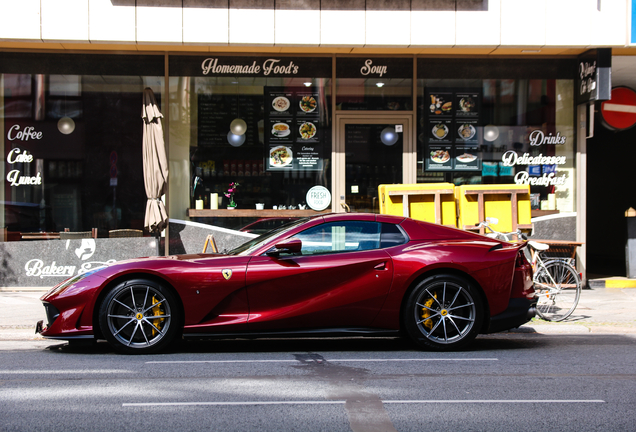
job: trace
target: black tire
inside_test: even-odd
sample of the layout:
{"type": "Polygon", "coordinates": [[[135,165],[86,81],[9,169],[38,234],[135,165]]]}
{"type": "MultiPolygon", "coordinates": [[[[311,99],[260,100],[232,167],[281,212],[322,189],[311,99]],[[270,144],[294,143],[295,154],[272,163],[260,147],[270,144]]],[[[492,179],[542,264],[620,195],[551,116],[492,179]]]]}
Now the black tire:
{"type": "Polygon", "coordinates": [[[454,275],[441,274],[429,277],[422,281],[412,290],[407,299],[403,313],[404,324],[411,339],[422,348],[443,351],[455,350],[465,346],[474,340],[481,329],[484,315],[484,310],[480,294],[472,284],[465,279],[454,275]]]}
{"type": "Polygon", "coordinates": [[[110,290],[99,308],[99,323],[102,334],[116,351],[129,354],[147,354],[161,351],[171,344],[181,332],[181,315],[178,301],[171,291],[157,282],[143,279],[135,279],[121,283],[110,290]]]}

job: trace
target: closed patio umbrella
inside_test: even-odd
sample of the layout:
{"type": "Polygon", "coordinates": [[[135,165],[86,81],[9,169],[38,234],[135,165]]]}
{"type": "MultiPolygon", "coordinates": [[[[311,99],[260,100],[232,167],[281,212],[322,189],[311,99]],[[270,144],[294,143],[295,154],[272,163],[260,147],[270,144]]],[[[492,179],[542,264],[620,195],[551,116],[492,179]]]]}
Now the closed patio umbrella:
{"type": "Polygon", "coordinates": [[[145,188],[148,200],[147,201],[145,217],[145,225],[151,232],[155,232],[157,236],[167,226],[168,216],[164,204],[160,199],[167,187],[168,175],[168,166],[161,120],[163,116],[159,110],[152,88],[145,88],[143,94],[143,106],[142,110],[143,128],[143,167],[145,188]]]}

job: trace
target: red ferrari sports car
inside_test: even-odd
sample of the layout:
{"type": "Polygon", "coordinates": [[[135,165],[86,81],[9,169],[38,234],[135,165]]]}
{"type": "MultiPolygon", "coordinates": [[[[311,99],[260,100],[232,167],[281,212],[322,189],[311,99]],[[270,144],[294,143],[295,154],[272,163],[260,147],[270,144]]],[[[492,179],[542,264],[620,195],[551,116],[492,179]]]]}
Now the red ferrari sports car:
{"type": "Polygon", "coordinates": [[[535,316],[535,301],[531,267],[523,252],[524,244],[512,244],[461,230],[395,216],[347,213],[322,215],[296,220],[260,236],[225,254],[203,254],[145,258],[123,261],[78,275],[53,288],[41,298],[46,309],[48,324],[38,323],[38,330],[44,337],[63,340],[86,339],[105,339],[118,351],[126,353],[146,353],[159,351],[181,337],[211,337],[408,335],[419,347],[437,350],[457,349],[472,341],[478,334],[502,331],[519,326],[535,316]]]}

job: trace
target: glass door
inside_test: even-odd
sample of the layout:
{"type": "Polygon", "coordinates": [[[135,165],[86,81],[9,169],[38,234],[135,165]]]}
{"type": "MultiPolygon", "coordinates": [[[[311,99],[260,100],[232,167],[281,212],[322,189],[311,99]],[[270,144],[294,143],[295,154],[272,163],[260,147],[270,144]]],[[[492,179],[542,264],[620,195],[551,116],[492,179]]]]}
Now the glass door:
{"type": "Polygon", "coordinates": [[[337,116],[338,137],[334,154],[334,180],[335,190],[334,211],[379,213],[378,185],[385,184],[415,183],[415,159],[411,128],[412,124],[410,115],[373,114],[352,114],[337,116]]]}

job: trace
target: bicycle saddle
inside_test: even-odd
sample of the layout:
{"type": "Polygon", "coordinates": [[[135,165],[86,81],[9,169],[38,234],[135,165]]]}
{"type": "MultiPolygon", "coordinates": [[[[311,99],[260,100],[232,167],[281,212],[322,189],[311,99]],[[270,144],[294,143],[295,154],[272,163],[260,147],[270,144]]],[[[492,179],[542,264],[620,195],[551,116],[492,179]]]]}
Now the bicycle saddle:
{"type": "Polygon", "coordinates": [[[528,242],[535,250],[542,251],[548,250],[550,246],[546,244],[537,242],[532,240],[528,242]]]}

